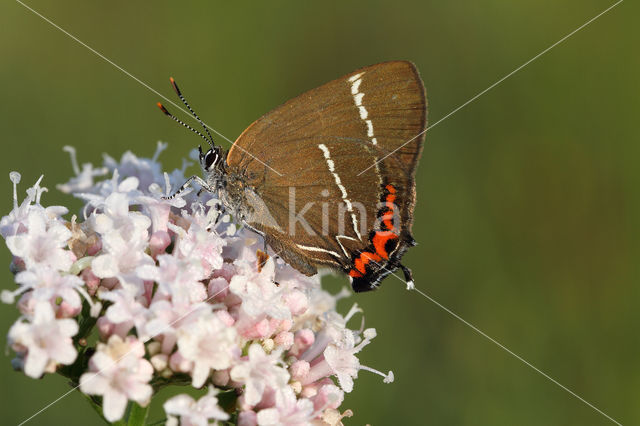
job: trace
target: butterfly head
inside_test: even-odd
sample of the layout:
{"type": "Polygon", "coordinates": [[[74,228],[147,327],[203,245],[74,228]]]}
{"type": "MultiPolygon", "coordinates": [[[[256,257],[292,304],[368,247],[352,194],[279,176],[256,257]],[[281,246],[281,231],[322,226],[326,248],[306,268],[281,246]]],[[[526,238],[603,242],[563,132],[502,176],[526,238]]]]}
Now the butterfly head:
{"type": "Polygon", "coordinates": [[[157,103],[157,105],[163,113],[178,123],[194,133],[198,135],[208,143],[210,147],[204,154],[200,145],[198,148],[199,152],[199,161],[204,172],[207,178],[219,175],[224,171],[224,162],[223,153],[220,147],[216,146],[207,126],[194,111],[186,100],[174,79],[170,77],[170,81],[174,90],[188,110],[203,128],[204,133],[200,132],[184,122],[169,112],[161,103],[157,103]]]}
{"type": "Polygon", "coordinates": [[[201,167],[205,175],[209,175],[217,171],[222,172],[224,163],[222,154],[221,150],[219,146],[214,146],[210,148],[204,153],[203,152],[201,146],[198,147],[199,153],[199,159],[201,167]]]}

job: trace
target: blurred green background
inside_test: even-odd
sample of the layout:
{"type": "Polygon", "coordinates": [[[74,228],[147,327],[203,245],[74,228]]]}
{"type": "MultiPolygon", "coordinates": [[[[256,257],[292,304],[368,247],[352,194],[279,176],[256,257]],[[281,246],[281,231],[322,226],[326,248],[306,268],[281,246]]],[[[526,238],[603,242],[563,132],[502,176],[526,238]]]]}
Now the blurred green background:
{"type": "MultiPolygon", "coordinates": [[[[640,174],[638,4],[628,0],[428,132],[417,180],[418,200],[414,233],[419,245],[407,253],[404,262],[412,268],[419,288],[623,424],[640,424],[640,309],[640,174]]],[[[166,96],[174,99],[167,77],[174,76],[196,110],[210,125],[233,140],[256,118],[291,97],[362,66],[393,59],[415,61],[426,84],[433,123],[609,6],[613,1],[504,0],[303,2],[275,1],[232,6],[230,2],[106,2],[30,0],[26,3],[166,96]]],[[[173,168],[199,140],[163,117],[154,105],[160,98],[14,1],[0,4],[0,54],[3,199],[0,212],[7,214],[11,207],[10,170],[22,172],[21,193],[44,172],[45,204],[80,205],[54,188],[72,174],[64,144],[77,146],[80,161],[100,163],[102,151],[118,158],[125,149],[150,157],[158,140],[171,142],[162,159],[166,168],[173,168]]],[[[379,378],[363,371],[343,406],[356,412],[348,424],[399,425],[611,425],[607,419],[513,357],[433,303],[389,277],[379,291],[350,298],[365,309],[367,326],[378,328],[378,338],[360,354],[362,364],[395,372],[396,382],[385,386],[379,378]]],[[[69,389],[63,379],[51,375],[36,381],[11,371],[9,349],[0,358],[0,418],[3,424],[19,423],[69,389]]],[[[32,420],[30,424],[100,424],[80,395],[73,393],[32,420]]],[[[12,306],[0,306],[0,332],[5,333],[18,314],[12,306]]],[[[2,287],[12,286],[9,251],[2,244],[2,287]]],[[[167,394],[159,395],[151,420],[162,418],[159,409],[167,394]]]]}

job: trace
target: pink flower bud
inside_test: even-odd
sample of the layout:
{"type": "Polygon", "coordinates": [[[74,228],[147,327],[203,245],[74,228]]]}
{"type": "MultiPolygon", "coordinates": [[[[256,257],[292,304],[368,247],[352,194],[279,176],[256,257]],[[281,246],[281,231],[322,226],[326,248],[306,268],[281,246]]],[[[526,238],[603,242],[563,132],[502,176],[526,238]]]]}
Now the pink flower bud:
{"type": "Polygon", "coordinates": [[[293,321],[289,319],[285,319],[281,321],[279,327],[278,326],[278,331],[289,331],[293,326],[293,321]]]}
{"type": "Polygon", "coordinates": [[[277,332],[280,328],[282,320],[274,318],[271,318],[269,322],[270,333],[268,334],[271,335],[277,333],[277,332]]]}
{"type": "Polygon", "coordinates": [[[150,305],[153,293],[154,287],[154,283],[153,281],[145,280],[143,284],[144,286],[144,292],[143,296],[147,306],[150,305]]]}
{"type": "Polygon", "coordinates": [[[185,373],[191,371],[193,362],[185,359],[179,351],[176,351],[169,359],[169,366],[173,371],[178,372],[183,372],[185,373]]]}
{"type": "Polygon", "coordinates": [[[88,292],[92,297],[96,292],[100,284],[100,280],[92,271],[90,267],[88,267],[81,272],[80,276],[84,281],[88,292]]]}
{"type": "Polygon", "coordinates": [[[115,328],[114,324],[110,322],[105,316],[98,318],[98,319],[96,324],[100,335],[101,340],[106,340],[113,332],[115,328]]]}
{"type": "Polygon", "coordinates": [[[294,341],[294,337],[293,333],[287,331],[283,331],[279,333],[278,333],[274,339],[275,344],[279,347],[281,347],[286,350],[288,350],[293,345],[294,341]]]}
{"type": "MultiPolygon", "coordinates": [[[[243,412],[252,410],[253,406],[252,406],[246,402],[246,397],[243,393],[237,400],[236,407],[243,412]]],[[[237,386],[240,387],[242,386],[237,386]]]]}
{"type": "Polygon", "coordinates": [[[270,327],[269,321],[266,318],[259,321],[251,323],[239,330],[243,337],[250,339],[256,339],[263,338],[269,335],[270,327]]]}
{"type": "Polygon", "coordinates": [[[92,256],[96,255],[102,248],[102,243],[101,239],[97,238],[96,238],[94,243],[91,245],[87,247],[86,251],[87,255],[92,256]]]}
{"type": "Polygon", "coordinates": [[[152,234],[150,238],[149,243],[150,252],[152,257],[156,258],[157,255],[164,253],[166,249],[171,243],[171,238],[169,234],[166,230],[158,230],[152,234]]]}
{"type": "Polygon", "coordinates": [[[216,278],[220,277],[224,278],[227,282],[230,282],[232,278],[236,273],[235,269],[232,264],[224,263],[220,269],[216,269],[213,273],[213,277],[216,278]]]}
{"type": "Polygon", "coordinates": [[[303,353],[314,343],[315,339],[315,335],[312,330],[308,329],[301,329],[295,333],[294,344],[290,351],[291,355],[297,356],[303,353]]]}
{"type": "Polygon", "coordinates": [[[165,354],[156,354],[150,358],[150,361],[152,365],[156,371],[160,371],[164,370],[167,366],[168,362],[168,356],[165,354]]]}
{"type": "Polygon", "coordinates": [[[230,378],[229,374],[229,370],[228,369],[226,370],[217,370],[213,373],[211,378],[214,385],[219,386],[226,386],[229,382],[230,378]]]}
{"type": "Polygon", "coordinates": [[[327,408],[335,409],[339,407],[342,403],[344,398],[344,392],[339,388],[333,384],[325,384],[320,387],[314,399],[314,406],[316,410],[319,410],[327,408]]]}
{"type": "Polygon", "coordinates": [[[253,411],[243,411],[239,413],[238,417],[238,421],[237,425],[240,426],[256,426],[257,424],[257,414],[253,411]]]}
{"type": "Polygon", "coordinates": [[[310,366],[308,362],[303,360],[298,360],[291,365],[289,369],[292,379],[296,380],[303,381],[309,372],[310,366]]]}
{"type": "Polygon", "coordinates": [[[32,297],[32,292],[24,293],[18,302],[17,307],[22,314],[28,315],[32,315],[33,313],[35,302],[32,297]]]}
{"type": "Polygon", "coordinates": [[[294,316],[303,314],[308,308],[308,299],[306,295],[302,292],[298,290],[294,290],[285,296],[285,302],[287,306],[291,311],[294,316]]]}
{"type": "Polygon", "coordinates": [[[234,325],[235,321],[233,317],[231,316],[227,310],[222,309],[217,311],[216,312],[217,316],[228,326],[230,327],[234,325]]]}
{"type": "Polygon", "coordinates": [[[101,281],[101,286],[109,290],[111,290],[116,287],[119,283],[119,279],[111,277],[113,278],[106,278],[101,281]]]}
{"type": "Polygon", "coordinates": [[[225,299],[229,292],[229,284],[225,278],[221,277],[213,278],[209,281],[207,290],[208,292],[208,297],[213,300],[222,301],[225,299]]]}
{"type": "Polygon", "coordinates": [[[166,354],[170,354],[175,346],[177,339],[177,337],[173,334],[165,334],[162,336],[156,336],[155,339],[160,340],[161,340],[162,345],[161,346],[161,352],[166,354]]]}
{"type": "Polygon", "coordinates": [[[17,274],[17,273],[25,270],[26,269],[24,261],[21,258],[14,256],[10,265],[10,269],[12,273],[17,274]]]}
{"type": "Polygon", "coordinates": [[[318,390],[316,386],[314,385],[306,385],[308,386],[304,386],[302,390],[300,395],[305,398],[311,398],[315,396],[317,394],[318,390]]]}
{"type": "Polygon", "coordinates": [[[62,301],[59,306],[56,312],[56,318],[69,318],[77,316],[82,310],[82,305],[76,307],[72,306],[68,303],[66,301],[62,301]]]}

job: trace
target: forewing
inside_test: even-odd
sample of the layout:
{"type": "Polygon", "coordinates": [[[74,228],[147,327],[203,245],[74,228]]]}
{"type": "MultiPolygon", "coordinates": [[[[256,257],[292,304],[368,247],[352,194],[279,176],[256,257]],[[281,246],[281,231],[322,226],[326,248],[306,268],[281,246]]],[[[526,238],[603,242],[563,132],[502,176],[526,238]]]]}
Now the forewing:
{"type": "Polygon", "coordinates": [[[398,191],[402,230],[409,236],[411,214],[415,200],[414,173],[421,148],[426,121],[426,100],[423,85],[414,66],[408,62],[399,61],[379,64],[361,69],[296,97],[260,118],[245,130],[228,153],[227,162],[231,172],[240,175],[262,200],[279,227],[266,226],[259,216],[249,223],[267,234],[269,240],[277,240],[289,256],[316,263],[347,267],[352,253],[368,244],[369,233],[373,228],[384,184],[393,184],[398,191]],[[306,207],[306,212],[300,217],[300,210],[306,207]]]}

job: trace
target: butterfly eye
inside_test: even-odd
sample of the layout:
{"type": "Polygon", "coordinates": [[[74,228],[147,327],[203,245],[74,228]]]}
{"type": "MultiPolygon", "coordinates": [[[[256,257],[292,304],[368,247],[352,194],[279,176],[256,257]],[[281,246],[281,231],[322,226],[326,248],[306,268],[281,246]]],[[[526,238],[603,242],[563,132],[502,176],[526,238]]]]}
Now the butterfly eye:
{"type": "Polygon", "coordinates": [[[204,157],[204,167],[206,170],[210,170],[210,169],[217,161],[218,157],[217,153],[210,149],[211,150],[208,150],[204,157]]]}

